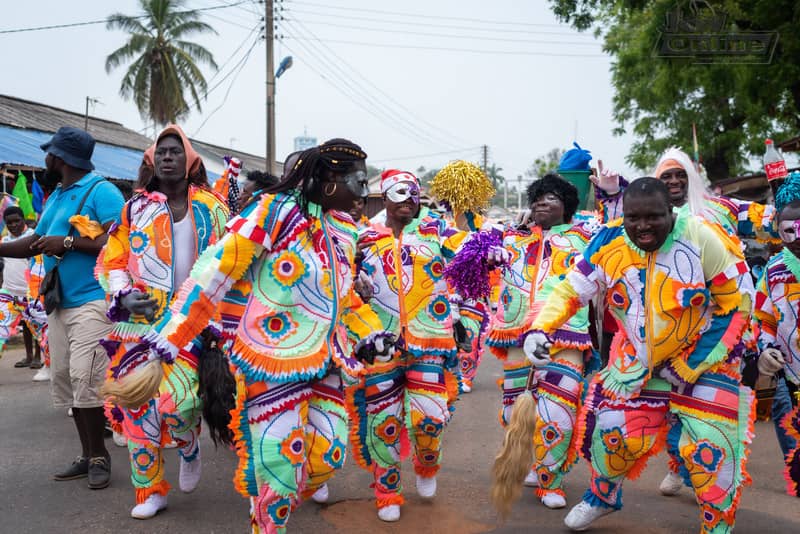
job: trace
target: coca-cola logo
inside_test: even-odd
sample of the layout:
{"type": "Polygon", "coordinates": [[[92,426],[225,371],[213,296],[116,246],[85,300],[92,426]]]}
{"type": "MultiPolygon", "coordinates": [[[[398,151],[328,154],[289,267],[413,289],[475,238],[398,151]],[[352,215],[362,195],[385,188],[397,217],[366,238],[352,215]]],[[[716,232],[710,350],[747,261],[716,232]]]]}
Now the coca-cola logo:
{"type": "Polygon", "coordinates": [[[775,162],[765,164],[765,170],[768,181],[772,181],[778,179],[784,178],[788,175],[788,171],[784,160],[775,162]]]}

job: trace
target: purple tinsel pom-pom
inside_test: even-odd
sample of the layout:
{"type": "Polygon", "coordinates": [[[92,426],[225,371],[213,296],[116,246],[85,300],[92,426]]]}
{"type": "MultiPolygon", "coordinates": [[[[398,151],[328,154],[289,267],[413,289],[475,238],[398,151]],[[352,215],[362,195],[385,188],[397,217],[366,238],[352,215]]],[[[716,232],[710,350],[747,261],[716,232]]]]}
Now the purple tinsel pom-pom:
{"type": "Polygon", "coordinates": [[[444,276],[454,290],[467,299],[479,299],[490,295],[491,289],[489,278],[489,273],[495,266],[489,266],[487,257],[491,248],[503,246],[500,238],[495,234],[487,232],[477,232],[465,243],[453,260],[449,263],[444,271],[444,276]]]}

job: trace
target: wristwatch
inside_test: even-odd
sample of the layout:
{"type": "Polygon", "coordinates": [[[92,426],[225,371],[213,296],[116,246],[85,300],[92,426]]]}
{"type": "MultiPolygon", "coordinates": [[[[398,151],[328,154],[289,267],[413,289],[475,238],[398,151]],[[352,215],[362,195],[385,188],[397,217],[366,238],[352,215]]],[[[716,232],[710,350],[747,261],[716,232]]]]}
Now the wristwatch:
{"type": "Polygon", "coordinates": [[[65,250],[69,251],[73,249],[74,240],[73,236],[66,236],[64,239],[63,243],[65,250]]]}

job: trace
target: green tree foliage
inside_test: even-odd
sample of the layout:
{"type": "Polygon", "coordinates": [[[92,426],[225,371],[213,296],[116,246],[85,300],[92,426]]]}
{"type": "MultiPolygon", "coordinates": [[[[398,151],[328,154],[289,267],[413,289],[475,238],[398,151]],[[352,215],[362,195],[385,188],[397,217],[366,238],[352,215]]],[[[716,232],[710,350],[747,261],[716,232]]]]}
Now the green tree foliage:
{"type": "Polygon", "coordinates": [[[107,57],[105,67],[107,73],[124,64],[130,63],[121,83],[120,93],[123,98],[133,99],[143,119],[162,125],[184,119],[190,111],[186,92],[197,110],[201,111],[200,98],[207,93],[207,82],[197,64],[205,64],[216,70],[217,66],[211,53],[201,45],[185,40],[192,35],[209,32],[216,33],[210,25],[200,21],[199,12],[184,9],[185,0],[139,0],[145,16],[130,16],[119,13],[111,15],[107,21],[107,29],[112,30],[122,30],[129,34],[127,42],[107,57]]]}
{"type": "Polygon", "coordinates": [[[536,158],[529,168],[525,171],[525,175],[533,179],[538,179],[540,178],[549,172],[555,171],[558,167],[561,158],[566,150],[558,148],[553,148],[544,155],[536,158]]]}
{"type": "Polygon", "coordinates": [[[612,56],[612,80],[615,90],[613,105],[617,135],[629,129],[636,137],[627,161],[637,168],[652,168],[658,154],[671,145],[679,146],[692,153],[692,124],[696,123],[701,159],[712,181],[726,178],[742,171],[749,157],[761,157],[766,136],[780,140],[797,135],[800,125],[800,37],[797,31],[800,15],[797,0],[550,0],[551,7],[556,16],[579,30],[592,30],[603,39],[604,50],[612,56]],[[714,62],[702,63],[710,57],[678,58],[657,57],[656,47],[669,15],[675,12],[677,7],[691,13],[712,13],[711,23],[699,32],[778,32],[779,39],[770,63],[761,64],[736,64],[714,56],[714,62]],[[724,25],[718,28],[713,25],[724,20],[724,25]]]}

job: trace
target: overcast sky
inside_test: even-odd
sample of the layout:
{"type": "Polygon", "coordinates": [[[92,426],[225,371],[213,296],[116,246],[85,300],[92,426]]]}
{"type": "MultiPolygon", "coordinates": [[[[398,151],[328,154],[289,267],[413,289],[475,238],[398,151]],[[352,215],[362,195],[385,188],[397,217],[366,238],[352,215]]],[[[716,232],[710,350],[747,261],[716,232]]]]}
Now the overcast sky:
{"type": "MultiPolygon", "coordinates": [[[[635,174],[624,162],[631,138],[612,136],[610,62],[597,40],[557,22],[544,1],[408,0],[403,2],[284,0],[278,34],[284,37],[276,44],[275,63],[292,54],[295,64],[278,80],[276,138],[278,160],[293,149],[293,138],[306,131],[321,142],[332,137],[347,137],[363,146],[374,166],[413,169],[438,167],[453,159],[480,160],[480,145],[488,145],[490,162],[504,168],[503,174],[514,181],[536,157],[555,147],[569,148],[574,138],[608,166],[635,174]]],[[[144,132],[145,126],[133,103],[118,96],[124,67],[107,74],[104,69],[105,57],[125,42],[125,34],[97,25],[43,31],[0,34],[0,66],[5,74],[0,92],[83,113],[86,95],[102,101],[89,112],[144,132]]],[[[253,2],[205,13],[203,18],[219,32],[194,38],[211,51],[221,68],[218,75],[206,70],[211,91],[201,113],[195,110],[183,125],[190,136],[260,155],[265,153],[265,42],[256,40],[264,5],[253,2]]],[[[28,0],[4,7],[0,30],[99,20],[114,12],[140,14],[138,0],[99,1],[28,0]]],[[[186,0],[187,8],[199,8],[232,3],[236,0],[186,0]]]]}

